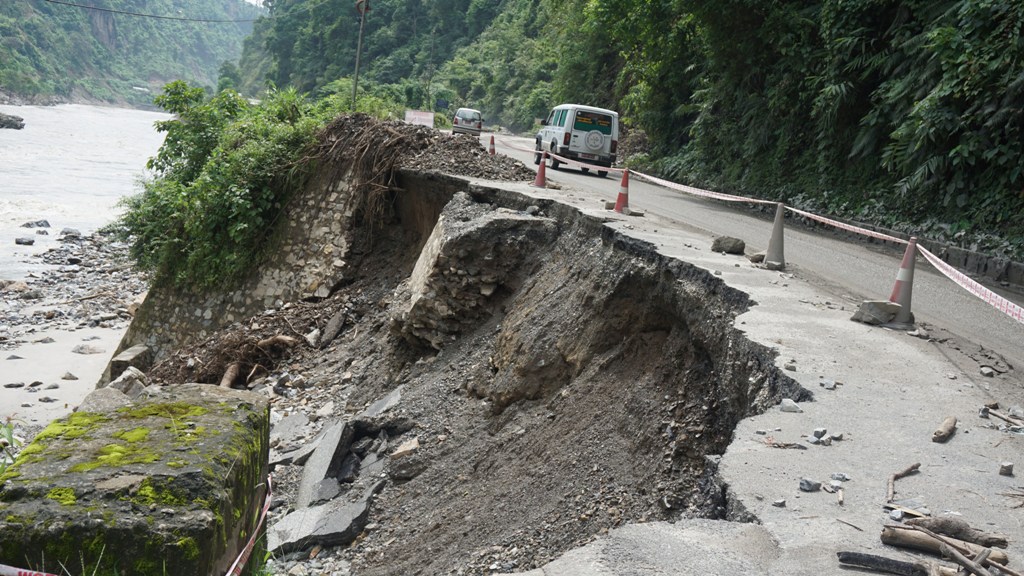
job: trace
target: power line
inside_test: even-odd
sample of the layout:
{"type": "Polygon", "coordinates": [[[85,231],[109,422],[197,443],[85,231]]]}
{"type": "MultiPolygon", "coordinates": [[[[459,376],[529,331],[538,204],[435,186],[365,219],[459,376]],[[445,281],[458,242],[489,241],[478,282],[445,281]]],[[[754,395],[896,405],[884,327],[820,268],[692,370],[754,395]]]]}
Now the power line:
{"type": "Polygon", "coordinates": [[[167,16],[118,10],[86,5],[60,0],[44,0],[45,2],[96,11],[156,19],[191,22],[210,23],[241,23],[254,22],[258,19],[240,19],[236,20],[220,19],[205,19],[167,16]]]}

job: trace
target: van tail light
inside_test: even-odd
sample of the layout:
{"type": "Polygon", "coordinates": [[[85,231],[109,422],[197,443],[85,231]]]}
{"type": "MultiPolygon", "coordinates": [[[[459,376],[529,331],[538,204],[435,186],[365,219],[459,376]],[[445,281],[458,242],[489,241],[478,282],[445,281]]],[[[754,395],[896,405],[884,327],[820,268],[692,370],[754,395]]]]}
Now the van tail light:
{"type": "Polygon", "coordinates": [[[459,125],[459,120],[456,116],[456,118],[454,118],[453,125],[459,125]]]}
{"type": "Polygon", "coordinates": [[[567,146],[570,145],[571,136],[571,132],[567,131],[564,135],[563,140],[563,145],[567,146]]]}
{"type": "Polygon", "coordinates": [[[617,140],[612,139],[614,140],[611,141],[610,151],[612,154],[616,153],[617,149],[617,140]]]}

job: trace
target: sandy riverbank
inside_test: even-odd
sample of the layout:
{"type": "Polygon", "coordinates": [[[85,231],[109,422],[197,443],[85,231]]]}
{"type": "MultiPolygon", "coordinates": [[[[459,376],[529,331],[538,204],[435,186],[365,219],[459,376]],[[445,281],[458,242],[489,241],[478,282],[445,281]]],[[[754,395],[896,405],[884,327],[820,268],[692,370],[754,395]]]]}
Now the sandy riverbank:
{"type": "Polygon", "coordinates": [[[43,268],[18,281],[0,279],[0,421],[12,418],[29,434],[56,418],[71,412],[95,386],[130,322],[132,305],[146,289],[143,279],[128,267],[124,246],[101,234],[84,236],[62,235],[58,245],[37,256],[43,268]]]}

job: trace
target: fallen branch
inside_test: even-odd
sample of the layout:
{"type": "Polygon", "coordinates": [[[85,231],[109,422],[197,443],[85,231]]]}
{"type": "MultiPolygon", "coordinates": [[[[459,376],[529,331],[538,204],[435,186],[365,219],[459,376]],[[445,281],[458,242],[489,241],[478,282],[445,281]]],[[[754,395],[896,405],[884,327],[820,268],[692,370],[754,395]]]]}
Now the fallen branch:
{"type": "Polygon", "coordinates": [[[989,548],[982,548],[976,545],[934,533],[927,529],[920,526],[908,526],[907,528],[919,531],[939,542],[946,544],[965,554],[970,554],[972,558],[978,558],[986,549],[991,553],[987,555],[983,565],[998,569],[1002,572],[1011,576],[1024,576],[1024,574],[1004,566],[1009,562],[1008,558],[1004,552],[993,550],[989,548]]]}
{"type": "Polygon", "coordinates": [[[952,416],[949,416],[942,422],[938,429],[933,432],[932,440],[933,442],[944,443],[955,433],[957,421],[956,417],[952,416]]]}
{"type": "Polygon", "coordinates": [[[916,518],[906,521],[907,525],[923,527],[933,532],[988,547],[1008,548],[1008,539],[1006,535],[979,530],[972,527],[966,521],[956,518],[916,518]]]}
{"type": "MultiPolygon", "coordinates": [[[[952,538],[937,535],[924,528],[916,526],[901,526],[889,525],[882,528],[881,541],[885,544],[894,546],[919,550],[937,554],[941,553],[941,547],[944,543],[964,553],[969,554],[972,558],[981,553],[984,548],[975,544],[952,538]]],[[[1003,551],[993,551],[988,561],[1006,565],[1008,558],[1003,551]]]]}
{"type": "MultiPolygon", "coordinates": [[[[976,576],[992,576],[987,570],[977,563],[965,557],[952,547],[946,544],[941,544],[940,551],[944,556],[952,559],[976,576]]],[[[987,554],[982,557],[984,553],[977,555],[983,561],[987,558],[987,554]]]]}
{"type": "Polygon", "coordinates": [[[259,341],[256,346],[268,354],[272,353],[270,351],[290,348],[294,346],[298,343],[297,339],[289,336],[281,335],[277,335],[259,341]]]}
{"type": "Polygon", "coordinates": [[[881,556],[854,552],[838,552],[837,555],[840,563],[903,576],[955,576],[958,571],[953,568],[942,566],[936,563],[927,561],[907,562],[896,560],[881,556]]]}
{"type": "Polygon", "coordinates": [[[242,366],[238,362],[234,362],[229,364],[222,377],[219,384],[220,387],[231,388],[233,384],[238,377],[242,366]]]}
{"type": "Polygon", "coordinates": [[[893,474],[889,477],[886,503],[890,503],[894,500],[895,494],[895,481],[918,471],[920,467],[920,463],[915,463],[904,470],[893,474]]]}
{"type": "Polygon", "coordinates": [[[1019,426],[1024,426],[1024,421],[1019,420],[1014,417],[1005,415],[993,409],[989,409],[988,414],[996,417],[1012,425],[1019,426]]]}

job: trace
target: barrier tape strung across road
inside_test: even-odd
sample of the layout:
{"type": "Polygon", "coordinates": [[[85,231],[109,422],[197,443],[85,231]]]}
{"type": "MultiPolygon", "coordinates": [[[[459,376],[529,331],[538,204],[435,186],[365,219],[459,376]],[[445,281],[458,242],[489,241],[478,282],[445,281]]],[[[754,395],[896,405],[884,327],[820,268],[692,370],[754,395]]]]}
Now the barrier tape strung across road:
{"type": "Polygon", "coordinates": [[[1015,304],[984,287],[933,254],[919,244],[917,248],[928,261],[943,274],[962,287],[985,302],[1019,322],[1024,323],[1024,308],[1015,304]]]}
{"type": "Polygon", "coordinates": [[[908,241],[893,236],[859,227],[847,224],[808,212],[788,206],[786,206],[786,209],[816,221],[831,225],[844,230],[892,242],[903,244],[908,244],[908,241]]]}
{"type": "Polygon", "coordinates": [[[0,565],[0,576],[58,576],[48,573],[22,569],[1,564],[0,565]]]}
{"type": "MultiPolygon", "coordinates": [[[[546,155],[557,160],[562,163],[580,168],[585,168],[597,171],[604,171],[616,173],[622,173],[625,169],[594,165],[581,162],[560,156],[548,151],[546,155]]],[[[500,139],[496,139],[496,142],[500,142],[504,147],[524,152],[536,154],[544,154],[544,150],[539,151],[533,148],[527,148],[511,144],[500,139]]]]}
{"type": "Polygon", "coordinates": [[[268,473],[267,482],[267,492],[265,496],[265,501],[260,518],[248,542],[228,571],[226,576],[241,576],[243,570],[248,560],[254,546],[257,537],[264,522],[271,504],[272,496],[272,486],[271,477],[268,473]]]}
{"type": "Polygon", "coordinates": [[[765,204],[775,204],[778,202],[750,198],[705,190],[675,183],[639,172],[631,170],[630,173],[650,182],[672,189],[699,196],[711,198],[726,201],[765,204]]]}
{"type": "MultiPolygon", "coordinates": [[[[939,271],[972,294],[1020,323],[1024,323],[1024,308],[996,294],[942,260],[918,244],[917,248],[926,259],[939,271]]],[[[672,189],[699,196],[726,201],[766,204],[778,204],[774,201],[756,199],[710,191],[679,184],[631,170],[632,174],[650,182],[672,189]]],[[[840,229],[878,239],[899,244],[908,244],[907,240],[838,221],[789,206],[784,206],[787,210],[805,217],[840,229]]],[[[548,154],[568,164],[591,168],[595,167],[566,159],[548,152],[548,154]]],[[[522,151],[537,153],[538,151],[513,145],[503,142],[506,147],[522,151]]],[[[612,168],[608,171],[622,172],[621,169],[612,168]]]]}

